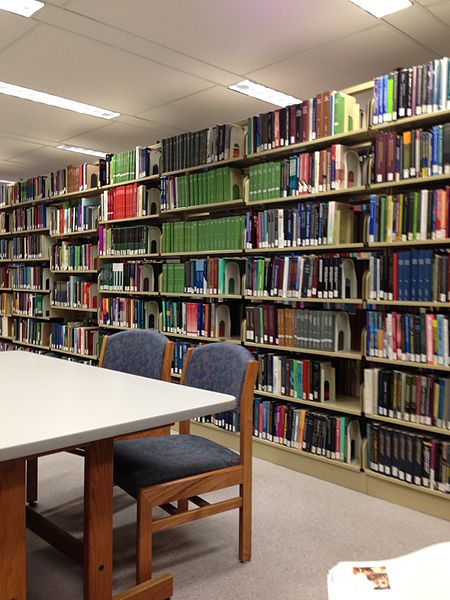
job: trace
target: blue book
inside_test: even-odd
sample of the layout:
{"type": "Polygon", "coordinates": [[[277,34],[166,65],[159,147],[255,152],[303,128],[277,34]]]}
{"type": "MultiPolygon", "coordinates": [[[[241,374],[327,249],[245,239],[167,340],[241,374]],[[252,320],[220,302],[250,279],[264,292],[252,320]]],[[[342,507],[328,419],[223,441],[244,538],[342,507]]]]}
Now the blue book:
{"type": "Polygon", "coordinates": [[[369,229],[369,242],[379,241],[375,239],[376,212],[377,196],[375,195],[370,195],[370,206],[369,229]]]}
{"type": "Polygon", "coordinates": [[[383,123],[387,120],[388,108],[388,85],[389,75],[384,75],[383,78],[382,104],[383,123]]]}
{"type": "Polygon", "coordinates": [[[432,126],[432,150],[431,173],[433,175],[439,175],[439,130],[438,126],[432,126]]]}
{"type": "Polygon", "coordinates": [[[445,328],[448,327],[445,317],[441,314],[437,314],[437,325],[438,347],[438,364],[447,366],[447,363],[444,351],[445,328]]]}
{"type": "Polygon", "coordinates": [[[406,359],[411,361],[410,350],[410,315],[406,314],[401,316],[403,321],[405,334],[404,341],[404,351],[406,354],[406,359]]]}
{"type": "Polygon", "coordinates": [[[429,249],[430,250],[422,250],[421,254],[423,258],[423,284],[421,285],[422,291],[422,301],[432,301],[433,289],[432,291],[433,269],[433,261],[434,257],[433,250],[429,249]]]}
{"type": "Polygon", "coordinates": [[[247,154],[252,154],[253,152],[253,117],[248,117],[247,122],[248,129],[247,142],[247,154]]]}
{"type": "Polygon", "coordinates": [[[312,109],[312,139],[316,139],[317,137],[316,133],[317,117],[317,98],[315,97],[313,98],[312,109]]]}
{"type": "Polygon", "coordinates": [[[409,296],[404,299],[407,300],[415,301],[419,300],[418,294],[419,274],[419,257],[420,251],[414,250],[410,252],[410,283],[409,288],[410,292],[409,296]]]}

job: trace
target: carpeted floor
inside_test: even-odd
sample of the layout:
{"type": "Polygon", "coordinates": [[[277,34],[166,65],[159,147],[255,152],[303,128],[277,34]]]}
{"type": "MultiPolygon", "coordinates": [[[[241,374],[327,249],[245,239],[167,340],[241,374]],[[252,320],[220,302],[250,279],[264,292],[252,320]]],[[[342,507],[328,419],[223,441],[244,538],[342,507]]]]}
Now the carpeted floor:
{"type": "MultiPolygon", "coordinates": [[[[234,511],[155,535],[154,563],[155,575],[168,571],[174,575],[175,600],[326,600],[326,572],[339,561],[389,558],[434,543],[450,540],[450,523],[406,509],[255,459],[254,470],[253,560],[243,565],[237,559],[238,512],[234,511]]],[[[75,534],[82,530],[82,459],[66,454],[40,459],[40,510],[75,534]]],[[[78,600],[82,598],[82,571],[35,536],[28,533],[28,600],[78,600]]],[[[116,592],[134,583],[134,535],[135,505],[132,499],[120,491],[115,490],[114,583],[116,592]]]]}

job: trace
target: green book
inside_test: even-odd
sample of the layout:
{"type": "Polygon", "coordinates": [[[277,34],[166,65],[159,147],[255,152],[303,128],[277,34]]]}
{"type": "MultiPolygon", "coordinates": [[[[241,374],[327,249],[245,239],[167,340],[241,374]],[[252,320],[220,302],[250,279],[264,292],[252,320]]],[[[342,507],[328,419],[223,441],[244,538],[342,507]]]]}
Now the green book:
{"type": "Polygon", "coordinates": [[[230,167],[225,167],[222,169],[223,183],[223,190],[224,188],[223,200],[226,201],[232,200],[233,196],[231,186],[231,171],[230,167]]]}

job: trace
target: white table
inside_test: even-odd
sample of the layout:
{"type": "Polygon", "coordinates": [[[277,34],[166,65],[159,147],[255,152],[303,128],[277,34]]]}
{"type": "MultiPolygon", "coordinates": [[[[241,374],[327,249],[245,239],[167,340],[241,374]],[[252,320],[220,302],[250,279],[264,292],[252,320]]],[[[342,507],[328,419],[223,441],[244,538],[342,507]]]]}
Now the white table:
{"type": "MultiPolygon", "coordinates": [[[[67,534],[67,543],[76,556],[78,543],[84,570],[84,600],[112,600],[112,517],[113,477],[113,437],[158,427],[181,420],[229,410],[235,406],[235,399],[230,396],[69,362],[46,356],[20,352],[2,352],[0,359],[0,600],[26,600],[25,555],[25,462],[28,458],[82,446],[86,450],[85,471],[85,519],[83,544],[67,534]]],[[[170,576],[163,576],[115,596],[115,600],[144,600],[166,598],[172,594],[172,580],[170,576]]]]}

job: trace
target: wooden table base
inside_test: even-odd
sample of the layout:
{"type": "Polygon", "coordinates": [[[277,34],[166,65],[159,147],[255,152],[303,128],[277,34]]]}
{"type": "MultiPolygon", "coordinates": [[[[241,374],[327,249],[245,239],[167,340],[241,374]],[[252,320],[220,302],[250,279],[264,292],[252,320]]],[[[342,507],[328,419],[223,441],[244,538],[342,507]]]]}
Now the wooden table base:
{"type": "Polygon", "coordinates": [[[20,459],[0,463],[0,600],[26,600],[26,574],[25,567],[26,547],[25,542],[26,538],[25,515],[25,461],[20,459]]]}

